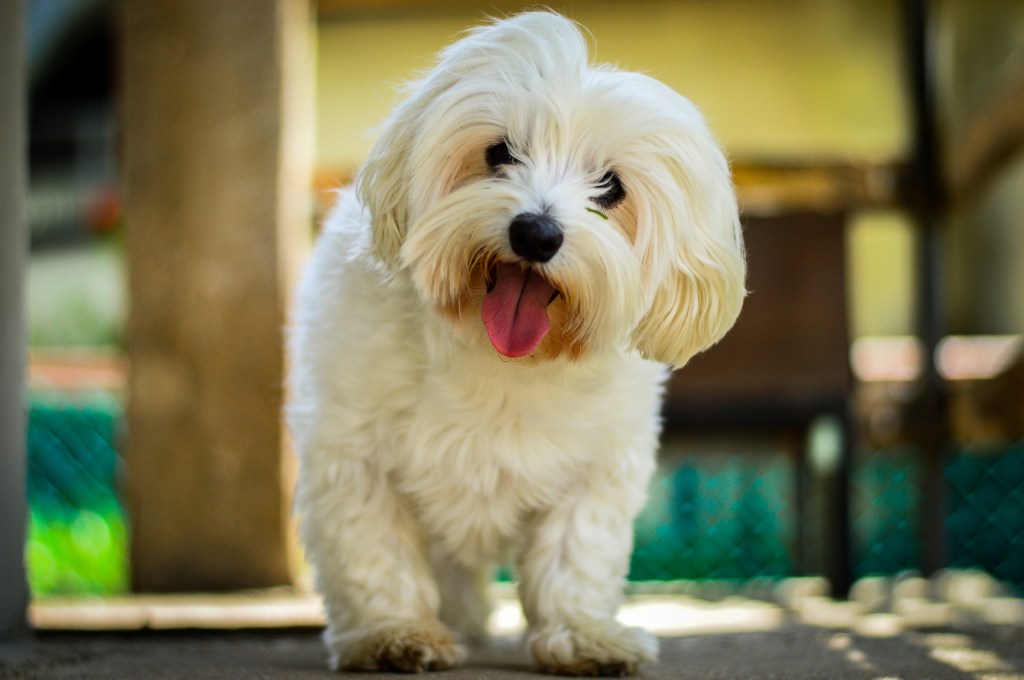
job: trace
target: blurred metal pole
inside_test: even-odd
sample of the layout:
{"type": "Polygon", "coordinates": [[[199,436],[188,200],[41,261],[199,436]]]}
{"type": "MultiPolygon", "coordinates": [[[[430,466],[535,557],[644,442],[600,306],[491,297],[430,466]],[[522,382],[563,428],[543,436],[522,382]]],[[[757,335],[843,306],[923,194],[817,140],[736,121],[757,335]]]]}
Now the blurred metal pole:
{"type": "Polygon", "coordinates": [[[23,275],[27,249],[26,190],[26,144],[25,21],[24,6],[21,0],[0,3],[0,83],[4,83],[4,95],[0,99],[0,315],[0,478],[0,636],[25,629],[28,594],[24,566],[24,553],[26,522],[26,475],[24,379],[25,369],[23,302],[23,275]]]}
{"type": "Polygon", "coordinates": [[[912,134],[912,150],[907,189],[910,210],[918,232],[917,268],[918,274],[916,328],[927,352],[917,411],[922,451],[922,569],[928,575],[945,565],[945,497],[944,471],[948,438],[947,406],[944,383],[936,368],[935,351],[945,331],[945,312],[942,285],[943,262],[942,223],[945,200],[935,101],[934,15],[929,0],[905,0],[903,4],[907,77],[910,94],[912,134]]]}

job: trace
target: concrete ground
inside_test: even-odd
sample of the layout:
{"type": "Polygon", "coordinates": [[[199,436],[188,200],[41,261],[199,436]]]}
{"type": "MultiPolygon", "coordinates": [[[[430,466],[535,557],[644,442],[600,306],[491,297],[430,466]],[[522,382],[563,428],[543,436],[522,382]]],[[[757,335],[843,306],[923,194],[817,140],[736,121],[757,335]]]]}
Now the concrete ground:
{"type": "MultiPolygon", "coordinates": [[[[870,637],[796,624],[765,632],[704,634],[662,638],[661,661],[642,670],[640,677],[652,680],[685,678],[689,680],[763,679],[909,680],[921,678],[959,680],[1024,680],[1024,637],[999,637],[990,630],[971,633],[934,631],[905,633],[887,637],[870,637]]],[[[41,634],[25,641],[0,643],[0,677],[21,679],[130,680],[145,678],[186,678],[198,680],[271,679],[297,680],[338,677],[325,669],[325,656],[316,631],[307,630],[227,632],[221,631],[41,634]]],[[[535,676],[516,638],[500,637],[484,649],[474,651],[465,667],[439,674],[447,680],[525,680],[535,676]]],[[[350,677],[391,678],[404,676],[360,673],[350,677]]]]}
{"type": "MultiPolygon", "coordinates": [[[[646,594],[632,597],[619,616],[626,624],[648,627],[661,638],[660,662],[643,668],[639,677],[651,680],[815,679],[858,680],[1024,680],[1024,600],[1012,597],[986,577],[970,573],[941,581],[919,579],[867,579],[856,584],[849,601],[835,601],[824,595],[821,579],[793,579],[767,592],[693,592],[687,595],[646,594]]],[[[0,643],[0,679],[133,680],[139,678],[181,678],[204,680],[332,678],[316,625],[322,621],[318,602],[309,596],[274,594],[260,596],[133,598],[91,604],[85,601],[36,603],[31,614],[37,632],[0,643]]],[[[472,651],[466,666],[439,674],[447,680],[522,680],[547,677],[535,674],[520,642],[523,626],[521,611],[507,593],[501,593],[491,624],[492,642],[472,651]]],[[[344,674],[354,678],[397,678],[399,674],[344,674]]]]}

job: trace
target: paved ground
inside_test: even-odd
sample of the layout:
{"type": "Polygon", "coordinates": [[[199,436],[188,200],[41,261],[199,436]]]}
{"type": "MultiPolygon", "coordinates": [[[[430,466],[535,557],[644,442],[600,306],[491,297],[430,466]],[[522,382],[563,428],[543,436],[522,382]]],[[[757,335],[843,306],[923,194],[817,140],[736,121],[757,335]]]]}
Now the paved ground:
{"type": "MultiPolygon", "coordinates": [[[[827,585],[820,579],[789,579],[766,591],[744,586],[743,592],[707,588],[686,595],[649,593],[631,598],[619,616],[627,624],[644,626],[661,637],[661,661],[643,669],[640,676],[649,680],[824,679],[849,680],[1024,680],[1024,602],[982,573],[949,573],[929,581],[916,577],[862,579],[855,585],[847,602],[827,598],[827,585]]],[[[38,632],[0,643],[0,679],[132,680],[150,678],[210,680],[335,678],[328,670],[317,627],[323,620],[318,600],[306,594],[270,592],[261,595],[130,597],[93,603],[79,601],[35,603],[30,614],[38,632]]],[[[507,589],[498,593],[498,605],[491,619],[492,643],[471,653],[467,666],[438,675],[446,680],[525,680],[537,676],[519,642],[524,624],[520,609],[507,589]]],[[[347,674],[354,678],[395,678],[401,675],[347,674]]]]}
{"type": "MultiPolygon", "coordinates": [[[[974,633],[912,632],[890,637],[868,637],[798,624],[764,632],[712,634],[662,638],[662,661],[643,670],[640,677],[650,679],[721,680],[747,678],[866,680],[911,680],[921,678],[941,680],[1024,680],[1024,635],[997,635],[991,630],[974,633]]],[[[21,679],[132,680],[141,678],[238,679],[247,678],[300,680],[339,677],[325,669],[325,657],[315,630],[250,632],[137,632],[129,634],[38,634],[32,639],[0,644],[0,677],[21,679]]],[[[445,680],[525,680],[534,676],[516,638],[501,637],[484,650],[474,652],[466,667],[440,674],[445,680]]],[[[404,677],[396,675],[351,674],[351,677],[382,678],[404,677]]]]}

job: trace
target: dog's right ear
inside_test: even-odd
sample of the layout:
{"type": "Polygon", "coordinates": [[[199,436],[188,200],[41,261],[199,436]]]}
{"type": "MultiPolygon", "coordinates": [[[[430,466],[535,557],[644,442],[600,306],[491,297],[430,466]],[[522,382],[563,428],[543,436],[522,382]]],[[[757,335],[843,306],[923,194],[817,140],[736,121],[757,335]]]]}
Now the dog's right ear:
{"type": "Polygon", "coordinates": [[[411,178],[407,161],[413,144],[417,123],[416,109],[412,100],[407,100],[394,111],[381,127],[380,134],[369,155],[357,179],[356,190],[360,200],[370,213],[373,251],[388,267],[398,267],[399,253],[407,231],[409,218],[409,197],[411,178]]]}

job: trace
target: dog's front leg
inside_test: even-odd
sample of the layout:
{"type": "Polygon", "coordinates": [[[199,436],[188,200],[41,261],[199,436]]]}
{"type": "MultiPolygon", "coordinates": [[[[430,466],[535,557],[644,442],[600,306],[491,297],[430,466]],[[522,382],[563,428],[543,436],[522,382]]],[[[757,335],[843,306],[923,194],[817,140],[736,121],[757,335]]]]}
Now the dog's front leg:
{"type": "Polygon", "coordinates": [[[426,558],[421,535],[386,477],[368,459],[329,459],[318,464],[314,457],[307,457],[300,474],[298,491],[303,542],[316,571],[317,588],[323,595],[328,624],[324,634],[332,668],[413,672],[445,669],[459,664],[465,653],[445,626],[438,621],[439,595],[426,558]]]}
{"type": "Polygon", "coordinates": [[[610,470],[603,478],[599,475],[588,479],[580,489],[550,511],[537,518],[519,563],[521,600],[531,629],[528,644],[535,661],[546,672],[569,675],[633,675],[641,663],[655,660],[657,653],[657,640],[645,630],[623,627],[615,618],[620,603],[632,545],[632,522],[643,500],[646,477],[642,472],[633,480],[620,477],[610,470]]]}

